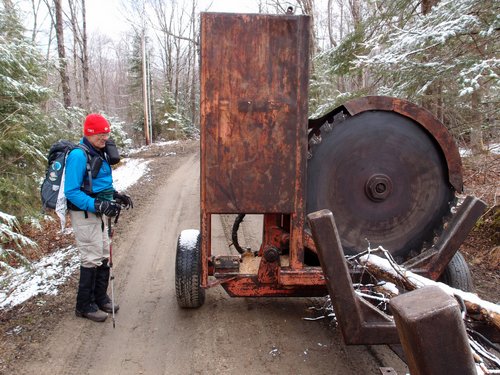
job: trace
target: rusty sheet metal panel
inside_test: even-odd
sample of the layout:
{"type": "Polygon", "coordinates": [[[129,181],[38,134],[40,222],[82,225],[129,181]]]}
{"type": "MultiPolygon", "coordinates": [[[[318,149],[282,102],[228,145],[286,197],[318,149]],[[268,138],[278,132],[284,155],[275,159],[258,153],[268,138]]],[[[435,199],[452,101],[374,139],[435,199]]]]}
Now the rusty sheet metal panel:
{"type": "Polygon", "coordinates": [[[305,16],[282,16],[239,14],[202,13],[201,18],[201,197],[202,211],[214,213],[292,213],[303,206],[307,144],[307,98],[309,38],[309,18],[305,16]]]}

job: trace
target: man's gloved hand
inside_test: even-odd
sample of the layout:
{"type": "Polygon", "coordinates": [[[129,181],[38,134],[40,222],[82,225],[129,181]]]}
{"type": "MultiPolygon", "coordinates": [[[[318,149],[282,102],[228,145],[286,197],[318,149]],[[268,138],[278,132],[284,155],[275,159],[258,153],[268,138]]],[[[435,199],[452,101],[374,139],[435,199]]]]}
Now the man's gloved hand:
{"type": "Polygon", "coordinates": [[[121,208],[120,205],[112,201],[102,201],[98,199],[95,199],[95,204],[94,202],[95,209],[97,214],[102,214],[111,217],[117,216],[120,212],[121,208]]]}
{"type": "Polygon", "coordinates": [[[113,197],[116,202],[117,203],[127,209],[129,208],[133,208],[133,202],[130,196],[126,194],[122,193],[119,193],[115,191],[113,194],[113,197]]]}

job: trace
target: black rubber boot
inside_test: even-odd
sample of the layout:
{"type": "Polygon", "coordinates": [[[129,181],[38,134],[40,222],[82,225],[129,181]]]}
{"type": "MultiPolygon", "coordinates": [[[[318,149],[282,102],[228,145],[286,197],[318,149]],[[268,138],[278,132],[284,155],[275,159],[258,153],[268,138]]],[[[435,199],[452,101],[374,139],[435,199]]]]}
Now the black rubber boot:
{"type": "Polygon", "coordinates": [[[108,314],[98,309],[98,307],[94,302],[94,291],[96,279],[96,268],[90,268],[80,267],[80,277],[75,312],[76,316],[86,318],[98,322],[103,322],[107,319],[108,314]]]}
{"type": "MultiPolygon", "coordinates": [[[[110,278],[110,268],[108,264],[108,259],[104,259],[101,266],[96,268],[96,273],[95,286],[94,293],[95,301],[99,309],[108,313],[112,313],[112,302],[110,298],[107,294],[108,287],[110,278]]],[[[114,304],[115,314],[119,309],[119,304],[114,304]]]]}

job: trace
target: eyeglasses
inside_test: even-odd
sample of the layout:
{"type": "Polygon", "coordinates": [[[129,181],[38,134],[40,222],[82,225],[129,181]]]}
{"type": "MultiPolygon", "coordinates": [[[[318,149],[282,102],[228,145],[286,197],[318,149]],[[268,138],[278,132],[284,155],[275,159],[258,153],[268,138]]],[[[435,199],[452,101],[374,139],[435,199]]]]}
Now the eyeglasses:
{"type": "Polygon", "coordinates": [[[106,139],[110,137],[110,133],[101,133],[99,134],[95,134],[93,135],[100,139],[106,139]]]}

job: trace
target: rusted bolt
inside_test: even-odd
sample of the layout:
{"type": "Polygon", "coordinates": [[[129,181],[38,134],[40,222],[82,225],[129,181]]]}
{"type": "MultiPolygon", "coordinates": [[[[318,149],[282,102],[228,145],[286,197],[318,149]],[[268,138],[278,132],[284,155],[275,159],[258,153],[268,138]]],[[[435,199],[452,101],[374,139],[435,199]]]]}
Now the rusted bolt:
{"type": "Polygon", "coordinates": [[[280,253],[279,254],[279,250],[274,247],[270,247],[266,248],[263,255],[265,260],[270,263],[278,261],[280,253]]]}
{"type": "Polygon", "coordinates": [[[375,174],[370,177],[367,181],[365,185],[365,191],[367,195],[372,201],[379,202],[384,200],[391,194],[392,190],[392,181],[387,175],[383,174],[375,174]]]}

